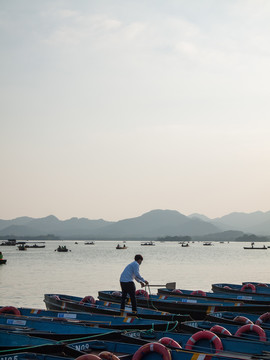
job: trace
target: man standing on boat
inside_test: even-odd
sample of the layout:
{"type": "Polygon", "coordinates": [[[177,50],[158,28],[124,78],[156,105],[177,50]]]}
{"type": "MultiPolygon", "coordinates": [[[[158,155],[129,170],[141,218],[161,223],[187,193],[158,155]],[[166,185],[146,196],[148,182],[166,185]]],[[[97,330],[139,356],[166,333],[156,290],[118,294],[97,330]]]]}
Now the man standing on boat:
{"type": "Polygon", "coordinates": [[[134,261],[127,265],[123,271],[120,277],[120,283],[122,291],[121,310],[122,311],[124,311],[125,307],[125,301],[128,294],[130,298],[132,306],[132,312],[137,312],[137,306],[135,294],[136,289],[134,281],[134,279],[141,284],[142,287],[146,285],[148,285],[148,281],[144,280],[144,278],[140,275],[139,271],[139,267],[142,263],[143,259],[142,255],[135,255],[134,261]]]}

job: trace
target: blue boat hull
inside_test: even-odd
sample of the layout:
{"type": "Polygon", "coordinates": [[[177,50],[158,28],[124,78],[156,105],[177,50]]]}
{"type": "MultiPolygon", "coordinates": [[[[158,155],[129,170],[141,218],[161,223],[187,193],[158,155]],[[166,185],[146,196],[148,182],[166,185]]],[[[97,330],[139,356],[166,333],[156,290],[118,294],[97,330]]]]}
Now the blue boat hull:
{"type": "MultiPolygon", "coordinates": [[[[207,315],[206,320],[212,321],[215,322],[220,322],[235,325],[235,324],[239,325],[243,325],[245,319],[241,320],[241,318],[245,318],[251,321],[255,324],[258,319],[259,319],[260,315],[256,314],[252,314],[239,312],[218,312],[207,315]]],[[[264,329],[266,329],[270,330],[270,319],[263,321],[264,322],[259,321],[259,325],[264,329]]]]}
{"type": "Polygon", "coordinates": [[[21,314],[16,316],[25,316],[38,319],[51,318],[55,320],[53,321],[59,320],[72,322],[76,322],[76,324],[82,324],[96,326],[104,328],[121,330],[128,329],[149,329],[162,330],[175,329],[178,325],[178,321],[168,321],[148,319],[142,319],[132,316],[115,316],[109,315],[95,314],[80,312],[68,312],[62,311],[46,310],[26,308],[15,308],[21,314]]]}
{"type": "MultiPolygon", "coordinates": [[[[144,297],[137,297],[137,304],[141,307],[150,308],[154,308],[159,310],[173,313],[188,314],[194,319],[203,320],[208,313],[220,311],[235,311],[239,307],[244,312],[259,313],[259,314],[270,311],[270,305],[252,304],[245,304],[239,301],[238,302],[217,300],[212,300],[200,298],[193,299],[183,298],[168,297],[161,295],[150,295],[149,299],[144,297]]],[[[100,300],[115,302],[121,303],[121,296],[114,291],[99,291],[98,296],[100,300]]]]}
{"type": "MultiPolygon", "coordinates": [[[[8,355],[8,359],[6,358],[7,354],[16,354],[24,352],[32,352],[36,354],[49,354],[54,355],[59,354],[78,357],[81,353],[74,349],[66,348],[66,344],[62,343],[49,339],[45,339],[41,338],[13,332],[1,331],[0,329],[0,360],[10,360],[11,355],[8,355]]],[[[28,354],[28,359],[33,359],[28,354]]],[[[17,360],[20,358],[24,358],[21,355],[17,360]]],[[[40,360],[43,360],[42,357],[39,357],[40,360]]],[[[16,360],[16,358],[13,359],[16,360]]]]}
{"type": "Polygon", "coordinates": [[[47,339],[60,340],[72,339],[77,338],[90,336],[94,338],[95,336],[99,338],[108,339],[119,339],[121,332],[118,330],[112,330],[104,328],[96,327],[92,327],[84,324],[80,324],[72,323],[64,321],[52,321],[52,319],[43,319],[26,317],[11,315],[7,314],[7,315],[0,314],[0,329],[5,329],[8,327],[9,331],[14,331],[30,335],[47,339]]]}
{"type": "MultiPolygon", "coordinates": [[[[120,359],[125,355],[124,359],[132,359],[132,356],[141,348],[141,344],[130,343],[126,343],[103,341],[83,341],[70,344],[69,346],[80,351],[90,352],[92,354],[98,354],[102,351],[107,351],[111,352],[115,354],[117,353],[120,359]]],[[[182,349],[173,350],[172,348],[169,349],[171,360],[195,360],[199,359],[204,360],[218,360],[225,359],[229,360],[242,359],[248,360],[248,359],[252,360],[252,355],[239,353],[237,354],[225,354],[223,358],[222,353],[209,354],[208,352],[198,351],[193,351],[182,349]]],[[[162,359],[161,355],[154,351],[148,352],[150,353],[144,352],[143,356],[143,360],[158,360],[162,359]]]]}
{"type": "Polygon", "coordinates": [[[222,283],[218,283],[216,284],[212,284],[212,291],[215,293],[236,294],[249,294],[258,296],[258,295],[270,297],[270,287],[266,284],[255,283],[251,283],[254,287],[253,291],[252,288],[247,286],[248,284],[249,283],[237,284],[222,283]],[[267,286],[262,286],[262,285],[266,285],[267,286]],[[244,289],[242,288],[245,287],[244,289]]]}
{"type": "MultiPolygon", "coordinates": [[[[243,353],[257,355],[261,355],[265,352],[270,352],[270,342],[255,341],[251,341],[237,338],[233,337],[224,337],[220,339],[222,343],[224,351],[234,353],[243,353]]],[[[150,342],[158,341],[162,338],[167,337],[172,339],[176,341],[185,350],[188,340],[191,338],[192,334],[188,333],[166,332],[147,331],[145,332],[130,332],[125,335],[128,339],[127,341],[138,344],[144,344],[150,342]]],[[[211,353],[215,353],[216,350],[211,341],[203,339],[199,341],[193,345],[193,350],[198,351],[211,353]]]]}
{"type": "Polygon", "coordinates": [[[174,290],[163,288],[158,289],[158,294],[164,296],[173,297],[174,299],[181,298],[188,298],[193,299],[200,298],[204,299],[215,300],[241,302],[248,304],[263,304],[267,305],[270,304],[270,293],[269,296],[264,295],[264,296],[255,293],[251,293],[247,291],[243,291],[240,293],[230,292],[232,293],[226,292],[206,292],[198,290],[192,290],[178,289],[181,293],[174,292],[174,290]]]}
{"type": "MultiPolygon", "coordinates": [[[[109,301],[104,301],[96,300],[94,304],[86,303],[82,304],[80,303],[84,298],[68,295],[56,294],[44,294],[44,301],[48,310],[68,311],[83,312],[99,314],[111,315],[118,316],[135,316],[132,312],[131,306],[126,306],[124,313],[120,311],[120,303],[109,301]]],[[[158,311],[155,309],[150,309],[139,307],[137,307],[137,314],[136,314],[139,318],[150,319],[158,319],[166,321],[176,321],[180,322],[191,320],[191,317],[187,314],[176,314],[162,311],[158,311]]]]}
{"type": "MultiPolygon", "coordinates": [[[[226,324],[225,324],[221,322],[203,321],[190,321],[182,324],[181,323],[181,328],[183,332],[186,332],[195,333],[201,330],[209,330],[215,325],[217,325],[223,327],[231,333],[231,335],[227,335],[224,333],[220,334],[219,332],[218,336],[221,337],[228,337],[235,336],[236,333],[242,325],[226,324]]],[[[253,331],[250,331],[243,334],[239,337],[236,338],[239,339],[246,339],[254,341],[260,341],[260,337],[257,333],[253,331]]],[[[270,343],[270,330],[264,329],[262,330],[264,331],[266,338],[266,342],[270,343]]]]}

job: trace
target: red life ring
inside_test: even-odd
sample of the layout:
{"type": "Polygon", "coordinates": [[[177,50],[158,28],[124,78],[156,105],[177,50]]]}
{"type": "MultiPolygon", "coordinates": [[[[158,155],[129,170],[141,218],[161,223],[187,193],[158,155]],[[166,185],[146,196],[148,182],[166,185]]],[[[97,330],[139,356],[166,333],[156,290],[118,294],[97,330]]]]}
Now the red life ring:
{"type": "Polygon", "coordinates": [[[79,304],[83,304],[88,303],[95,304],[95,300],[93,296],[85,296],[79,303],[79,304]]]}
{"type": "Polygon", "coordinates": [[[197,291],[194,291],[190,294],[193,295],[206,296],[206,293],[204,291],[200,290],[195,290],[197,291]]]}
{"type": "Polygon", "coordinates": [[[12,306],[5,306],[7,307],[3,307],[0,309],[0,313],[2,314],[6,314],[21,315],[20,311],[16,308],[12,306]]]}
{"type": "Polygon", "coordinates": [[[174,289],[172,292],[172,293],[177,294],[177,293],[182,294],[183,294],[181,290],[179,289],[174,289]]]}
{"type": "Polygon", "coordinates": [[[255,324],[258,325],[262,324],[264,322],[268,322],[266,321],[270,319],[270,312],[267,312],[263,314],[256,320],[255,324]]]}
{"type": "Polygon", "coordinates": [[[249,283],[247,284],[246,284],[241,287],[241,291],[245,291],[247,289],[251,289],[253,294],[254,293],[256,292],[256,288],[254,284],[249,283]]]}
{"type": "Polygon", "coordinates": [[[132,358],[132,360],[141,360],[144,356],[150,352],[156,352],[162,355],[163,360],[171,360],[171,354],[168,348],[167,348],[163,345],[159,343],[147,343],[138,349],[135,353],[132,358]]]}
{"type": "Polygon", "coordinates": [[[244,316],[237,316],[232,320],[235,322],[237,322],[247,324],[253,324],[253,322],[251,320],[244,316]]]}
{"type": "Polygon", "coordinates": [[[268,287],[268,285],[264,283],[260,283],[255,286],[259,287],[268,287]]]}
{"type": "Polygon", "coordinates": [[[182,348],[180,344],[173,339],[172,339],[168,337],[164,337],[160,339],[159,338],[158,342],[165,346],[169,346],[175,348],[182,348]]]}
{"type": "Polygon", "coordinates": [[[144,297],[148,299],[149,299],[149,295],[148,292],[142,289],[141,290],[137,290],[135,293],[136,296],[139,296],[144,297]]]}
{"type": "Polygon", "coordinates": [[[112,353],[107,351],[104,351],[98,354],[98,356],[103,360],[119,360],[119,359],[116,355],[112,353]]]}
{"type": "Polygon", "coordinates": [[[258,334],[259,336],[259,340],[262,341],[267,341],[266,335],[264,330],[258,325],[254,324],[247,324],[242,326],[236,331],[235,336],[239,336],[240,337],[243,333],[250,332],[254,332],[258,334]]]}
{"type": "Polygon", "coordinates": [[[214,326],[210,328],[210,331],[218,334],[231,335],[232,335],[229,330],[226,329],[226,328],[219,325],[214,325],[214,326]]]}
{"type": "Polygon", "coordinates": [[[206,330],[202,330],[192,335],[189,339],[186,344],[185,349],[190,350],[192,350],[193,347],[196,342],[203,339],[206,339],[213,343],[214,346],[216,350],[216,352],[221,351],[223,350],[223,346],[221,340],[217,335],[210,331],[206,330]]]}
{"type": "Polygon", "coordinates": [[[83,355],[82,355],[76,358],[75,360],[102,360],[99,356],[92,354],[85,354],[83,355]]]}

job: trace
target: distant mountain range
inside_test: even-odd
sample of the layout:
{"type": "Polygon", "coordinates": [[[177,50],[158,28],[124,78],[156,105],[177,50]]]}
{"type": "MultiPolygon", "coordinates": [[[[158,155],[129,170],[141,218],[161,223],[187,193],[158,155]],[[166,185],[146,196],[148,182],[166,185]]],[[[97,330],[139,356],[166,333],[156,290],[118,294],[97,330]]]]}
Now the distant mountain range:
{"type": "Polygon", "coordinates": [[[0,220],[0,234],[1,238],[24,237],[32,237],[50,234],[58,237],[62,239],[131,239],[154,238],[168,236],[189,236],[196,237],[210,235],[215,236],[215,234],[226,232],[226,234],[236,234],[238,238],[241,233],[270,236],[270,212],[263,212],[259,211],[251,213],[232,213],[219,218],[211,219],[201,214],[193,214],[186,216],[175,210],[153,210],[138,217],[112,222],[101,220],[92,220],[84,218],[72,218],[68,220],[60,220],[56,217],[52,215],[42,218],[19,217],[11,220],[0,220]]]}

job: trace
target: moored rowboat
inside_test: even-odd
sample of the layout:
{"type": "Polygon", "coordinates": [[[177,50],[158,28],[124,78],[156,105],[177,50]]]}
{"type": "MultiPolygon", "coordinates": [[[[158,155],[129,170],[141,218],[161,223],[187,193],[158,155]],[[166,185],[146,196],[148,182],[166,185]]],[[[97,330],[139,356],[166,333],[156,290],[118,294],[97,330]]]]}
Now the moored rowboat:
{"type": "Polygon", "coordinates": [[[46,339],[38,337],[30,336],[26,334],[11,332],[0,330],[0,357],[7,353],[14,352],[19,353],[17,352],[33,351],[37,353],[52,354],[58,353],[63,351],[63,344],[60,344],[56,341],[50,339],[46,339]]]}
{"type": "Polygon", "coordinates": [[[217,313],[208,314],[206,318],[207,320],[215,322],[215,321],[224,323],[241,325],[249,323],[253,323],[261,326],[262,328],[270,330],[270,313],[265,313],[260,315],[256,314],[252,314],[239,312],[229,312],[223,311],[225,312],[215,312],[217,313]]]}
{"type": "Polygon", "coordinates": [[[245,283],[241,284],[219,283],[215,283],[217,284],[212,284],[212,288],[213,292],[218,293],[237,294],[241,294],[246,293],[259,295],[266,296],[270,297],[270,288],[267,284],[263,283],[245,283]]]}
{"type": "Polygon", "coordinates": [[[191,321],[189,322],[185,322],[181,324],[182,331],[187,332],[195,333],[202,330],[213,331],[211,332],[217,333],[221,337],[237,337],[238,339],[243,338],[248,340],[268,342],[270,345],[270,330],[262,329],[259,325],[251,324],[240,325],[226,324],[218,322],[206,321],[191,321]]]}
{"type": "Polygon", "coordinates": [[[215,353],[218,347],[219,354],[222,354],[222,352],[239,353],[262,355],[264,353],[270,351],[270,343],[261,341],[250,341],[243,338],[229,337],[220,337],[216,333],[216,343],[210,340],[213,338],[215,339],[215,333],[211,332],[208,336],[204,336],[205,331],[206,330],[195,332],[195,336],[189,333],[170,332],[148,331],[144,332],[140,331],[129,332],[123,335],[127,338],[127,341],[141,345],[147,343],[160,341],[160,339],[172,339],[173,342],[168,342],[172,347],[174,342],[175,342],[185,349],[209,353],[215,353]]]}
{"type": "Polygon", "coordinates": [[[73,323],[66,321],[54,321],[50,318],[38,318],[28,317],[6,314],[0,314],[0,329],[27,334],[28,335],[39,337],[47,339],[60,340],[73,339],[87,336],[103,338],[106,339],[119,339],[121,332],[118,330],[112,330],[96,326],[90,326],[83,324],[73,323]]]}
{"type": "MultiPolygon", "coordinates": [[[[253,354],[234,353],[225,352],[211,353],[196,349],[197,350],[190,350],[182,349],[180,346],[176,349],[168,343],[164,345],[158,342],[149,342],[142,345],[134,343],[103,341],[85,341],[73,343],[68,346],[80,351],[84,351],[100,357],[96,360],[102,359],[102,353],[107,352],[111,352],[106,354],[110,359],[117,360],[121,359],[138,360],[159,360],[163,358],[163,360],[193,360],[197,359],[204,360],[231,360],[241,359],[246,360],[250,360],[254,358],[253,354]]],[[[260,355],[261,359],[265,356],[260,355]]]]}
{"type": "MultiPolygon", "coordinates": [[[[241,311],[261,314],[270,311],[270,305],[267,303],[266,305],[258,304],[245,304],[240,301],[237,302],[221,300],[212,300],[200,298],[188,299],[190,298],[178,298],[160,295],[150,295],[146,292],[141,291],[141,295],[137,295],[137,302],[138,306],[148,308],[154,308],[163,311],[175,313],[189,314],[194,319],[203,320],[208,313],[219,311],[235,311],[237,307],[241,308],[241,311]]],[[[98,295],[99,299],[106,301],[121,302],[121,293],[114,291],[99,291],[98,295]]]]}
{"type": "Polygon", "coordinates": [[[143,319],[133,316],[117,316],[96,314],[81,312],[72,312],[48,310],[25,308],[5,307],[0,308],[0,313],[5,314],[15,315],[19,318],[25,319],[26,316],[30,319],[35,319],[57,321],[66,321],[72,323],[105,328],[122,330],[127,329],[141,329],[170,330],[177,328],[179,322],[175,321],[167,321],[156,319],[143,319]]]}
{"type": "MultiPolygon", "coordinates": [[[[48,310],[52,310],[84,312],[121,316],[135,316],[130,305],[126,305],[124,313],[120,311],[120,306],[119,302],[106,301],[102,301],[93,299],[93,302],[88,302],[83,300],[89,298],[87,295],[85,298],[68,295],[58,294],[44,294],[44,301],[48,310]]],[[[178,313],[177,314],[145,308],[137,307],[137,312],[136,316],[147,319],[159,319],[167,321],[176,321],[180,322],[191,320],[191,318],[188,314],[184,314],[178,313]]]]}
{"type": "Polygon", "coordinates": [[[172,297],[177,298],[177,297],[194,299],[195,298],[200,298],[213,300],[217,300],[241,302],[249,304],[266,304],[266,305],[270,304],[270,296],[263,296],[259,294],[247,292],[244,291],[245,289],[240,293],[242,294],[231,292],[233,293],[221,293],[207,292],[200,290],[192,290],[178,289],[158,288],[158,295],[164,295],[168,297],[172,297]]]}

